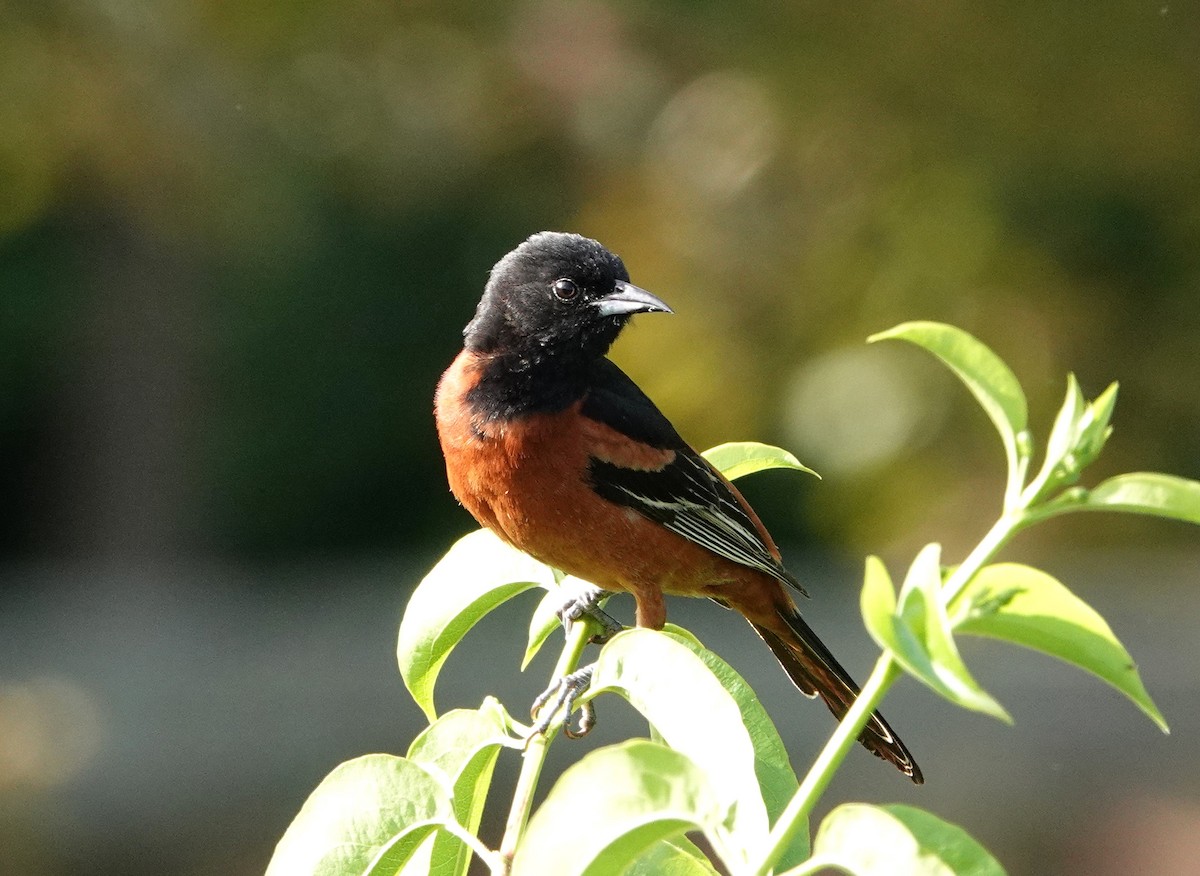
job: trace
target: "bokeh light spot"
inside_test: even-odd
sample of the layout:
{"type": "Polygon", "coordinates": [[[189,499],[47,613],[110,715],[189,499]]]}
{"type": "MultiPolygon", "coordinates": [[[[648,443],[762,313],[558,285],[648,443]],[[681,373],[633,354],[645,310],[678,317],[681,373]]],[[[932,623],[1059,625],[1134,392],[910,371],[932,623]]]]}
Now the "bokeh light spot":
{"type": "Polygon", "coordinates": [[[102,732],[99,707],[92,695],[72,680],[59,677],[49,677],[21,684],[0,685],[0,790],[22,787],[44,788],[61,784],[69,780],[90,763],[99,748],[102,732]]]}
{"type": "Polygon", "coordinates": [[[778,123],[774,109],[764,87],[757,81],[740,73],[725,71],[706,75],[686,86],[673,97],[657,118],[650,133],[647,155],[651,177],[670,187],[679,196],[721,202],[740,193],[775,153],[778,139],[778,123]]]}
{"type": "Polygon", "coordinates": [[[784,398],[784,424],[792,445],[801,457],[822,472],[856,473],[875,468],[896,456],[934,421],[941,418],[941,404],[920,389],[904,358],[879,347],[836,350],[807,363],[793,375],[784,398]]]}

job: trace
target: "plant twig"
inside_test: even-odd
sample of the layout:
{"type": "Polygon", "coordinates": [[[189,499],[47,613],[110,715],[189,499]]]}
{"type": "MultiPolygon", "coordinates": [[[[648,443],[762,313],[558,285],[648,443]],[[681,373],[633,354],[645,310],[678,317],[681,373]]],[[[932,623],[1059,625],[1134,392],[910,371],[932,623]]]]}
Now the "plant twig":
{"type": "Polygon", "coordinates": [[[962,612],[955,611],[955,602],[970,581],[1015,534],[1032,521],[1025,509],[1021,508],[1003,514],[971,552],[944,582],[942,590],[942,600],[951,616],[952,626],[956,626],[962,612]]]}
{"type": "Polygon", "coordinates": [[[859,695],[835,730],[771,831],[766,849],[757,866],[748,871],[756,876],[767,876],[806,822],[813,808],[846,755],[856,742],[862,730],[890,687],[900,677],[900,670],[888,651],[880,656],[859,695]]]}
{"type": "MultiPolygon", "coordinates": [[[[880,657],[860,693],[821,752],[771,832],[767,849],[756,869],[749,871],[756,876],[766,876],[808,819],[813,808],[869,719],[893,683],[901,676],[901,669],[886,650],[880,657]]],[[[944,603],[950,607],[975,575],[1000,549],[1014,535],[1031,520],[1021,508],[1004,513],[967,557],[946,580],[942,592],[944,603]]]]}
{"type": "MultiPolygon", "coordinates": [[[[530,814],[539,777],[544,764],[549,744],[562,725],[552,723],[544,734],[537,734],[530,738],[523,754],[523,763],[514,791],[513,800],[499,851],[504,874],[509,872],[516,848],[525,830],[530,814]]],[[[577,669],[585,647],[596,631],[591,622],[584,618],[574,624],[558,662],[554,670],[553,679],[561,678],[577,669]]],[[[563,720],[570,720],[568,714],[563,720]]]]}

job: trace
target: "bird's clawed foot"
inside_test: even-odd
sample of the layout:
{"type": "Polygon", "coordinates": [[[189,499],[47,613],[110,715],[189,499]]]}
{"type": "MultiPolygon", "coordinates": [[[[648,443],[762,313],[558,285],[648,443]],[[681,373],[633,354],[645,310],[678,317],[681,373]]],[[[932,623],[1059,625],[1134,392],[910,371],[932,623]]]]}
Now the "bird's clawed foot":
{"type": "Polygon", "coordinates": [[[536,719],[530,731],[527,741],[535,736],[546,733],[555,716],[561,711],[564,716],[563,731],[570,738],[580,738],[587,735],[593,728],[596,722],[594,709],[590,702],[582,704],[578,730],[570,728],[569,719],[577,699],[590,686],[595,663],[558,679],[545,691],[536,698],[531,709],[531,716],[536,719]]]}
{"type": "MultiPolygon", "coordinates": [[[[562,728],[565,735],[572,739],[586,736],[596,724],[595,710],[590,701],[581,705],[578,728],[571,728],[570,720],[577,698],[590,687],[595,663],[559,678],[546,690],[536,698],[531,708],[531,716],[535,719],[526,742],[539,735],[545,734],[557,715],[563,714],[562,728]]],[[[588,641],[600,645],[622,630],[623,626],[598,606],[611,592],[572,577],[563,586],[566,599],[557,613],[568,637],[575,623],[585,619],[601,629],[588,641]]]]}
{"type": "Polygon", "coordinates": [[[558,615],[568,636],[575,622],[587,616],[602,628],[601,632],[591,638],[591,643],[601,644],[623,629],[622,625],[598,606],[611,593],[594,585],[582,583],[578,586],[574,587],[567,591],[572,594],[559,610],[558,615]]]}

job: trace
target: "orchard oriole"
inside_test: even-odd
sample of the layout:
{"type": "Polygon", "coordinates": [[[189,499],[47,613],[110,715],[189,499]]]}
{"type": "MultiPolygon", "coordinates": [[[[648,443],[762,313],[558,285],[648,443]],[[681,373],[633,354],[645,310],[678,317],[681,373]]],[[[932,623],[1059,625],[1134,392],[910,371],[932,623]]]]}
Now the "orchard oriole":
{"type": "MultiPolygon", "coordinates": [[[[440,380],[435,401],[437,427],[452,493],[480,523],[532,557],[610,591],[630,592],[636,601],[636,625],[658,629],[665,623],[664,595],[706,596],[742,614],[764,640],[798,688],[809,697],[819,696],[840,719],[860,692],[856,684],[802,618],[786,587],[804,593],[761,521],[735,487],[689,446],[654,404],[605,354],[635,312],[672,312],[662,300],[631,284],[623,261],[596,241],[574,234],[545,232],[534,235],[495,264],[473,319],[464,329],[464,348],[440,380]]],[[[877,711],[861,733],[860,743],[920,784],[923,776],[908,750],[877,711]]]]}

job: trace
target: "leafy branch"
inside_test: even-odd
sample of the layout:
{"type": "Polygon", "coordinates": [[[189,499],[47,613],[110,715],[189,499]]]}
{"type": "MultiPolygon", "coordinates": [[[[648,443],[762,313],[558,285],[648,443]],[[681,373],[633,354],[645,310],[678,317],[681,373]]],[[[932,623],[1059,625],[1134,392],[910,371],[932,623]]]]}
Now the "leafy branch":
{"type": "MultiPolygon", "coordinates": [[[[563,773],[536,811],[532,804],[546,754],[567,715],[535,739],[491,697],[478,709],[437,713],[433,698],[439,671],[460,641],[490,610],[528,590],[544,591],[530,622],[523,669],[552,636],[569,579],[480,531],[460,539],[415,590],[401,625],[397,653],[403,682],[431,723],[402,758],[376,754],[341,765],[315,790],[279,844],[268,874],[465,874],[474,855],[494,874],[716,874],[718,869],[686,835],[701,832],[726,871],[736,874],[801,876],[831,869],[867,876],[895,873],[1003,874],[999,864],[961,829],[913,806],[838,805],[823,821],[809,846],[809,815],[869,718],[899,676],[907,673],[956,705],[1011,722],[1007,712],[972,676],[957,648],[957,634],[986,636],[1041,651],[1085,669],[1123,693],[1165,732],[1167,724],[1146,690],[1131,658],[1102,617],[1054,577],[1022,564],[993,562],[997,552],[1023,530],[1050,517],[1080,511],[1123,511],[1200,524],[1200,483],[1153,472],[1118,475],[1086,490],[1078,481],[1111,436],[1116,383],[1089,402],[1072,374],[1037,473],[1024,393],[1009,367],[978,340],[952,326],[922,322],[901,325],[870,340],[901,339],[919,346],[942,360],[974,395],[1000,434],[1008,469],[999,518],[968,556],[955,566],[944,566],[939,545],[926,545],[913,560],[898,590],[880,559],[867,558],[861,600],[864,623],[882,651],[858,698],[800,782],[793,771],[778,733],[750,688],[728,665],[681,628],[622,631],[601,648],[590,688],[579,703],[612,692],[627,699],[647,720],[651,736],[592,751],[563,773]],[[503,749],[521,751],[524,759],[500,850],[489,850],[476,838],[495,763],[503,749]]],[[[811,472],[785,450],[742,442],[715,448],[705,455],[731,479],[771,467],[811,472]]],[[[580,623],[569,636],[554,672],[557,677],[577,667],[590,630],[580,623]]]]}

